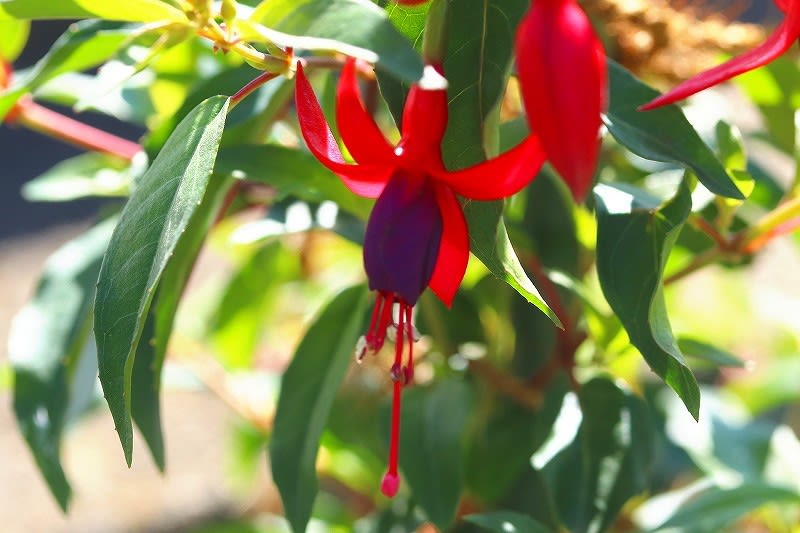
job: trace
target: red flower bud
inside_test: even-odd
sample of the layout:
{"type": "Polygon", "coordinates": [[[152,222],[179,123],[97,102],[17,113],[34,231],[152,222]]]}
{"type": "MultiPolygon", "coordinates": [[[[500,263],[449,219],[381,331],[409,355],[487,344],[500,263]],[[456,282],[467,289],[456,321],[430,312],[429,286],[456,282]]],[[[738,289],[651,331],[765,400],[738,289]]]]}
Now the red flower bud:
{"type": "Polygon", "coordinates": [[[533,133],[538,134],[548,159],[569,186],[577,200],[581,200],[591,187],[598,157],[600,140],[601,113],[606,107],[607,81],[605,52],[587,17],[575,0],[536,0],[518,28],[516,39],[517,67],[521,89],[529,125],[533,133]]]}

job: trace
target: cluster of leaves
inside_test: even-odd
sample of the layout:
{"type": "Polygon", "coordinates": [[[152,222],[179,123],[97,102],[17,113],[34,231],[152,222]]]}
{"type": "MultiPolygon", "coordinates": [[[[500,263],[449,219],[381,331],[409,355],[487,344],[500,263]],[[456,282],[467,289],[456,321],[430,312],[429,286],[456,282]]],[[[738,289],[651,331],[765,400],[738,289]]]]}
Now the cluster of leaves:
{"type": "MultiPolygon", "coordinates": [[[[419,303],[418,326],[428,343],[418,371],[420,384],[408,392],[402,415],[401,468],[407,485],[393,506],[378,495],[388,416],[380,374],[364,366],[348,373],[357,339],[365,328],[368,291],[347,267],[356,264],[369,204],[354,197],[302,148],[291,107],[292,81],[278,76],[229,112],[231,96],[259,73],[235,54],[221,55],[195,35],[178,2],[139,0],[129,2],[9,0],[0,4],[1,53],[11,60],[25,42],[28,19],[65,17],[89,18],[73,25],[46,55],[0,96],[0,116],[8,112],[22,96],[114,116],[146,127],[141,157],[125,162],[92,152],[64,162],[24,187],[31,201],[65,201],[88,196],[128,196],[124,203],[111,200],[96,225],[57,251],[48,262],[34,296],[15,321],[11,348],[14,370],[14,406],[21,430],[58,504],[66,508],[72,495],[59,458],[64,429],[95,405],[97,372],[129,464],[136,425],[160,468],[165,465],[159,398],[169,339],[193,334],[228,372],[275,373],[256,353],[266,335],[292,335],[275,301],[293,299],[301,318],[322,308],[305,331],[284,373],[274,419],[249,420],[258,443],[268,442],[273,475],[292,529],[303,532],[311,518],[364,531],[411,530],[426,521],[452,531],[595,531],[664,528],[716,532],[761,507],[756,520],[788,529],[800,513],[800,486],[792,475],[800,443],[776,410],[800,397],[796,384],[758,405],[741,402],[746,416],[728,417],[710,406],[733,404],[716,384],[722,366],[743,366],[741,360],[707,342],[672,334],[664,285],[716,259],[737,267],[746,264],[762,232],[758,222],[797,194],[746,158],[739,133],[720,122],[709,145],[676,106],[641,114],[636,108],[658,93],[612,61],[601,179],[587,205],[575,205],[563,183],[548,169],[510,202],[470,202],[465,205],[474,260],[451,311],[426,294],[419,303]],[[234,265],[217,295],[192,309],[207,320],[201,332],[174,332],[179,303],[201,247],[210,232],[234,265]],[[348,507],[346,498],[318,498],[318,451],[326,451],[321,473],[371,501],[369,514],[348,507]],[[236,215],[266,202],[266,214],[256,222],[236,215]],[[298,206],[315,215],[299,225],[292,214],[298,206]],[[661,380],[649,379],[638,354],[661,380]],[[778,472],[770,465],[795,457],[778,472]]],[[[442,150],[448,167],[463,168],[514,144],[525,134],[509,85],[514,31],[529,2],[518,0],[451,0],[448,51],[444,66],[449,84],[449,126],[442,150]]],[[[361,54],[376,61],[380,96],[375,112],[388,129],[399,122],[405,90],[422,72],[417,50],[428,6],[375,5],[362,0],[240,1],[240,15],[280,32],[291,46],[361,54]]],[[[800,70],[788,59],[742,81],[766,120],[768,141],[791,156],[796,150],[791,111],[800,70]]],[[[336,70],[313,70],[329,116],[336,70]]],[[[785,367],[796,368],[798,345],[791,345],[785,367]]],[[[190,367],[193,355],[178,356],[190,367]]]]}

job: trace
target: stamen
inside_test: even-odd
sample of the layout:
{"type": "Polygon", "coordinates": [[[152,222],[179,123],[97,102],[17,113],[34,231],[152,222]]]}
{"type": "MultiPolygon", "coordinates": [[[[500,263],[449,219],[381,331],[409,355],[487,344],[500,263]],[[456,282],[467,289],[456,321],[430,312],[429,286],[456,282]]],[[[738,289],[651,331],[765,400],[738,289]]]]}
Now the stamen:
{"type": "MultiPolygon", "coordinates": [[[[413,325],[412,318],[412,307],[407,305],[405,309],[406,319],[406,328],[407,326],[406,338],[408,341],[409,348],[408,363],[406,368],[404,368],[405,385],[410,384],[413,380],[414,370],[413,347],[414,343],[417,339],[415,335],[416,331],[413,325]]],[[[401,314],[403,311],[401,308],[401,314]]]]}

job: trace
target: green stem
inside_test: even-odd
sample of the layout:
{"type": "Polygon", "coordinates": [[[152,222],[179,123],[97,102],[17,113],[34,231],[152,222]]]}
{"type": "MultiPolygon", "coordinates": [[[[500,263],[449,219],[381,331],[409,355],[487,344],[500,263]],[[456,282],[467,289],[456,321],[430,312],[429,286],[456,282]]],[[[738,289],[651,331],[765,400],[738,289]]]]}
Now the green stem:
{"type": "Polygon", "coordinates": [[[433,0],[428,12],[423,37],[422,54],[424,59],[427,64],[437,65],[442,66],[446,55],[448,36],[449,14],[449,0],[433,0]]]}
{"type": "Polygon", "coordinates": [[[786,201],[760,219],[757,223],[746,230],[740,238],[742,249],[746,248],[748,243],[757,240],[762,236],[770,233],[780,226],[796,218],[800,217],[800,195],[796,196],[792,196],[786,201]]]}

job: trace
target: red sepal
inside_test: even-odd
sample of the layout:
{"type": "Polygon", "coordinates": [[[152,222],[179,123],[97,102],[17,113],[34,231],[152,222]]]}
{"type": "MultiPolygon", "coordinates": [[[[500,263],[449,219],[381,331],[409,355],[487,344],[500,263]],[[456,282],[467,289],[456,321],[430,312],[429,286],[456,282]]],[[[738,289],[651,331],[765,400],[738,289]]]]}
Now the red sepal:
{"type": "Polygon", "coordinates": [[[394,156],[392,147],[387,141],[369,113],[365,109],[361,98],[356,75],[355,60],[351,58],[346,61],[337,88],[336,118],[339,131],[343,141],[356,161],[360,163],[366,163],[391,164],[391,160],[394,156]]]}
{"type": "Polygon", "coordinates": [[[436,199],[442,216],[443,228],[437,260],[428,286],[444,304],[450,307],[453,299],[464,276],[469,258],[469,237],[467,224],[461,207],[454,193],[446,186],[435,182],[435,189],[436,199]]]}
{"type": "Polygon", "coordinates": [[[546,155],[537,136],[532,134],[527,137],[524,141],[512,149],[503,153],[499,156],[465,169],[451,172],[443,171],[434,173],[435,178],[448,186],[458,194],[465,197],[476,200],[498,200],[512,195],[519,191],[535,177],[546,159],[546,155]]]}
{"type": "Polygon", "coordinates": [[[763,44],[718,66],[701,73],[679,84],[671,90],[639,108],[644,111],[649,110],[681,100],[705,89],[728,80],[738,75],[765,65],[785,53],[800,36],[800,1],[794,0],[790,1],[777,1],[780,8],[786,10],[786,17],[763,44]]]}
{"type": "Polygon", "coordinates": [[[383,165],[360,165],[347,164],[344,159],[325,119],[315,94],[303,71],[302,65],[298,64],[296,80],[295,99],[299,124],[303,136],[309,149],[318,160],[339,176],[347,187],[354,193],[363,197],[374,198],[379,196],[392,173],[394,168],[383,165]]]}

